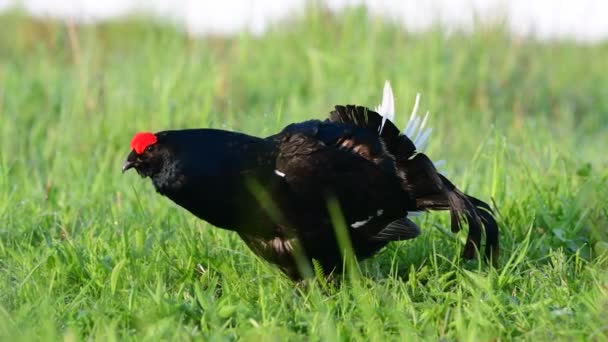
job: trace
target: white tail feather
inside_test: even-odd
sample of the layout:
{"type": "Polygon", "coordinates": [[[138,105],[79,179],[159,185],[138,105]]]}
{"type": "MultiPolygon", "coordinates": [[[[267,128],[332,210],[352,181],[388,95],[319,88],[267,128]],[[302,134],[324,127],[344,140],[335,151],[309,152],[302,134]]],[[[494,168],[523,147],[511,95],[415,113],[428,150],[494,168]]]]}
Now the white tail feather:
{"type": "Polygon", "coordinates": [[[416,133],[417,128],[420,123],[420,118],[416,116],[411,119],[411,121],[409,121],[407,126],[404,131],[404,134],[413,139],[416,133]]]}
{"type": "MultiPolygon", "coordinates": [[[[414,123],[417,116],[417,111],[419,106],[420,94],[421,93],[417,93],[415,100],[415,103],[413,108],[409,119],[404,129],[404,132],[407,132],[413,129],[414,123]]],[[[403,133],[405,134],[409,136],[407,133],[403,133]]]]}
{"type": "Polygon", "coordinates": [[[385,123],[387,119],[393,122],[394,120],[395,112],[394,97],[393,93],[392,88],[388,79],[385,83],[383,90],[383,95],[381,104],[376,107],[376,112],[383,116],[383,119],[379,131],[380,134],[383,129],[385,123]]]}
{"type": "Polygon", "coordinates": [[[435,162],[434,163],[434,164],[436,168],[440,168],[442,166],[446,163],[445,160],[441,159],[443,160],[439,160],[435,162]]]}
{"type": "Polygon", "coordinates": [[[416,136],[416,140],[414,141],[414,145],[417,146],[418,151],[422,151],[426,148],[428,139],[430,135],[432,132],[432,128],[428,128],[421,134],[416,136]]]}
{"type": "Polygon", "coordinates": [[[430,112],[428,111],[427,111],[423,120],[420,126],[420,130],[423,130],[426,125],[426,123],[427,123],[430,112]]]}
{"type": "MultiPolygon", "coordinates": [[[[418,115],[417,113],[419,106],[421,94],[417,92],[414,105],[409,119],[404,128],[403,133],[413,141],[417,151],[424,152],[428,144],[429,139],[432,132],[432,128],[427,126],[429,115],[430,113],[427,111],[422,119],[418,115]]],[[[383,118],[379,131],[380,134],[387,119],[394,123],[395,111],[394,95],[389,81],[387,80],[384,85],[383,92],[382,103],[376,107],[376,110],[383,118]]],[[[446,162],[443,159],[434,164],[438,168],[446,162]]]]}

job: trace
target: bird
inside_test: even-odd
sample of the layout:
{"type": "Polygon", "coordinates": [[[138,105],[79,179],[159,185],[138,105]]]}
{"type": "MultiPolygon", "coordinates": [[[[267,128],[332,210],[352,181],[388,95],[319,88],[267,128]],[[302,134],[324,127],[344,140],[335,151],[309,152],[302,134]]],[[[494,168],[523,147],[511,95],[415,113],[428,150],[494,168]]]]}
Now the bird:
{"type": "Polygon", "coordinates": [[[135,133],[131,141],[129,153],[122,167],[123,173],[132,168],[143,178],[149,178],[157,192],[213,226],[235,232],[256,255],[276,266],[291,279],[298,280],[310,276],[301,265],[317,265],[328,274],[343,271],[343,257],[329,202],[338,203],[353,254],[359,261],[371,257],[391,242],[414,239],[421,234],[421,228],[410,218],[414,213],[441,210],[449,210],[451,230],[457,233],[467,222],[468,234],[462,254],[465,259],[476,259],[480,254],[482,234],[485,233],[485,259],[496,266],[499,255],[499,230],[492,208],[486,203],[461,191],[443,174],[423,151],[431,131],[426,125],[429,113],[422,120],[417,114],[419,94],[407,125],[402,133],[394,124],[394,97],[391,85],[386,80],[381,104],[373,110],[361,105],[336,105],[325,120],[316,119],[290,124],[277,133],[266,137],[258,137],[237,132],[210,128],[185,129],[135,133]]]}

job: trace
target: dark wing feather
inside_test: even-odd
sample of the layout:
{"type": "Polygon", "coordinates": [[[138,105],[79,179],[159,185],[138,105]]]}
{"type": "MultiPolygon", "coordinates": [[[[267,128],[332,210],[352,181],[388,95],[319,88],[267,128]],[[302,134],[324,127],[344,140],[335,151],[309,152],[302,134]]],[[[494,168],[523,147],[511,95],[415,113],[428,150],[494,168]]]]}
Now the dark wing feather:
{"type": "Polygon", "coordinates": [[[420,235],[420,229],[415,223],[410,220],[406,218],[401,218],[390,223],[370,239],[380,241],[396,241],[412,239],[420,235]]]}
{"type": "MultiPolygon", "coordinates": [[[[327,197],[334,196],[339,202],[346,221],[357,234],[373,237],[398,217],[404,215],[408,205],[412,208],[416,204],[401,187],[399,178],[395,175],[394,162],[391,169],[385,165],[392,162],[391,157],[378,155],[375,149],[382,147],[377,140],[377,145],[356,143],[361,140],[365,142],[366,136],[350,131],[339,125],[317,122],[317,127],[313,130],[308,122],[300,132],[293,126],[282,134],[277,161],[277,170],[284,175],[284,179],[293,195],[311,212],[325,211],[327,197]],[[337,135],[332,129],[342,133],[337,135]]],[[[411,236],[412,232],[408,231],[401,234],[395,234],[396,239],[402,239],[407,235],[411,236]]]]}
{"type": "Polygon", "coordinates": [[[386,150],[392,154],[396,160],[406,159],[412,156],[415,152],[416,148],[413,142],[407,136],[403,135],[395,125],[390,120],[386,120],[383,127],[382,124],[383,117],[379,114],[365,107],[351,105],[343,106],[337,105],[334,111],[330,112],[329,122],[353,124],[359,127],[366,129],[377,136],[381,138],[383,142],[386,146],[386,150]]]}
{"type": "Polygon", "coordinates": [[[462,218],[468,223],[469,231],[463,254],[465,258],[474,258],[479,247],[483,229],[486,233],[486,242],[485,255],[494,262],[498,259],[499,247],[499,236],[498,227],[491,209],[485,202],[463,193],[459,190],[446,178],[438,172],[428,157],[422,153],[417,153],[415,145],[408,137],[402,134],[390,120],[386,120],[382,126],[383,117],[379,114],[364,107],[348,105],[346,106],[336,106],[334,111],[330,112],[329,122],[356,125],[379,137],[385,145],[388,152],[395,157],[397,172],[403,180],[401,186],[408,192],[415,196],[418,210],[449,210],[451,215],[451,227],[454,232],[460,230],[462,218]]]}

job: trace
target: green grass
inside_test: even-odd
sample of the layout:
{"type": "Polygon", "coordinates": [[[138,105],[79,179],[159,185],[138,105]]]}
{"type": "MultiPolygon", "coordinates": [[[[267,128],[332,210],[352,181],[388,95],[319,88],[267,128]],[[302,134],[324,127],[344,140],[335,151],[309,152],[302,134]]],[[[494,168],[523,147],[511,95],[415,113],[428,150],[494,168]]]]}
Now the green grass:
{"type": "Polygon", "coordinates": [[[608,154],[608,44],[584,45],[571,42],[539,42],[511,37],[499,26],[480,27],[473,35],[456,33],[446,38],[438,31],[412,35],[357,8],[339,17],[311,9],[293,23],[278,24],[260,38],[245,34],[232,37],[192,38],[171,27],[141,17],[97,26],[69,27],[62,23],[33,21],[16,12],[0,15],[0,313],[0,340],[155,340],[159,338],[182,340],[422,340],[467,341],[494,340],[608,340],[608,207],[608,154]],[[421,110],[430,110],[433,133],[428,153],[434,159],[445,159],[450,178],[469,193],[496,203],[503,250],[500,270],[458,259],[465,233],[447,234],[448,215],[436,212],[419,220],[424,232],[417,240],[392,244],[376,257],[360,264],[361,274],[333,288],[321,282],[297,286],[260,260],[232,233],[215,229],[155,193],[149,181],[119,171],[136,131],[194,127],[226,128],[258,135],[272,134],[293,121],[324,117],[334,104],[355,103],[372,106],[379,103],[384,79],[391,79],[397,100],[399,127],[405,124],[417,92],[422,94],[421,110]]]}

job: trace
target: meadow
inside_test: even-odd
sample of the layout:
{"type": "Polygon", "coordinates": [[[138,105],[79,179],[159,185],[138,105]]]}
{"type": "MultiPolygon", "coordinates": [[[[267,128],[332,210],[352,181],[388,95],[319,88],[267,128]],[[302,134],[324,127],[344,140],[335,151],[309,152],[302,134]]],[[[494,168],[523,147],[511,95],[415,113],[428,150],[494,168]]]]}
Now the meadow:
{"type": "Polygon", "coordinates": [[[0,340],[159,340],[399,340],[483,341],[488,340],[608,340],[608,168],[608,43],[589,45],[568,41],[539,41],[510,36],[501,25],[480,25],[474,33],[442,33],[441,27],[426,33],[408,33],[394,24],[355,8],[339,15],[312,8],[285,22],[277,23],[263,35],[191,37],[169,24],[138,16],[96,25],[77,25],[28,18],[16,11],[0,15],[0,340]],[[501,268],[494,269],[481,262],[465,262],[459,258],[466,232],[450,234],[448,214],[434,213],[416,219],[424,233],[413,241],[393,243],[374,258],[359,264],[360,273],[334,285],[315,280],[297,285],[254,256],[235,234],[214,228],[156,194],[148,180],[120,172],[134,132],[175,128],[214,127],[267,136],[294,121],[325,117],[335,104],[355,103],[372,107],[380,102],[384,80],[391,80],[396,98],[398,127],[405,125],[417,93],[421,94],[420,110],[429,110],[433,131],[427,151],[431,158],[447,160],[443,168],[454,182],[474,196],[493,202],[501,231],[501,268]]]}

